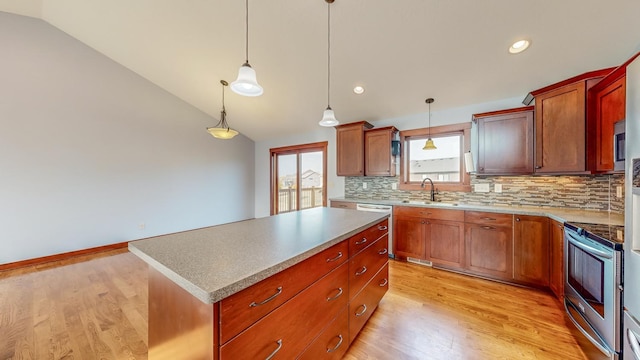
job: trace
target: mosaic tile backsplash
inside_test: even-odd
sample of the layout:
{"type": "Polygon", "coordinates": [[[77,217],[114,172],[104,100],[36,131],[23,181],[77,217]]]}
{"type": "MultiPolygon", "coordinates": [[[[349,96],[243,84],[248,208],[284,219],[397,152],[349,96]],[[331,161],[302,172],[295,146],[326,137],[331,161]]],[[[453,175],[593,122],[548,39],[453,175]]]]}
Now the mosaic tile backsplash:
{"type": "MultiPolygon", "coordinates": [[[[454,192],[440,191],[436,196],[437,200],[445,202],[455,202],[484,205],[511,205],[571,208],[577,209],[611,211],[617,213],[624,213],[624,193],[622,198],[616,197],[616,190],[618,186],[624,187],[624,174],[585,176],[513,176],[479,177],[472,174],[471,179],[472,188],[474,184],[489,184],[491,193],[469,192],[454,192]],[[494,184],[502,184],[502,193],[494,192],[494,184]]],[[[429,200],[429,191],[415,191],[393,190],[392,185],[398,183],[399,177],[345,177],[345,197],[358,199],[403,200],[429,200]],[[367,182],[367,189],[363,189],[363,182],[367,182]]]]}

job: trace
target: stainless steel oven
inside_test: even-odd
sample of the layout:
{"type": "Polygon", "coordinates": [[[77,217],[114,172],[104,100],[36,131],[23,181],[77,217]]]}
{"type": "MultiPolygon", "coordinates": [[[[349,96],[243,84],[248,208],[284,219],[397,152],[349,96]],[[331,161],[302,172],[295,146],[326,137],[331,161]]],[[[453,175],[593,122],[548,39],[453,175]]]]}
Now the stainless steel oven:
{"type": "Polygon", "coordinates": [[[565,308],[572,321],[580,331],[602,354],[604,359],[619,359],[622,349],[621,333],[622,327],[622,246],[613,242],[609,242],[594,235],[577,226],[566,222],[565,227],[565,308]]]}

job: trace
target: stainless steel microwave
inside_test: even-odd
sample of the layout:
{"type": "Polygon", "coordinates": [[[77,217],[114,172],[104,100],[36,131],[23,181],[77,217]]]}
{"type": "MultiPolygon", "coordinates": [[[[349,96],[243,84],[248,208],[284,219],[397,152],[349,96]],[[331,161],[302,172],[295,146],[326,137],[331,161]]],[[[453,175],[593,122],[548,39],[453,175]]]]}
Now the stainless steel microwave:
{"type": "Polygon", "coordinates": [[[613,148],[614,156],[614,171],[625,170],[625,120],[621,120],[614,124],[614,137],[613,141],[614,149],[613,148]]]}

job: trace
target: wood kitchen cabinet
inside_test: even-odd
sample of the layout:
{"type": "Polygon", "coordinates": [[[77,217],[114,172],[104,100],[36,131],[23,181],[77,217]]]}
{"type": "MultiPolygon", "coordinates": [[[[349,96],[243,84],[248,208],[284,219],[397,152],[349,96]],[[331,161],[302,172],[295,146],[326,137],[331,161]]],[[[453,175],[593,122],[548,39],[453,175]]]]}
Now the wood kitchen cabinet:
{"type": "Polygon", "coordinates": [[[464,223],[460,222],[437,220],[429,219],[427,222],[426,258],[432,262],[432,264],[448,267],[461,268],[464,266],[464,223]]]}
{"type": "Polygon", "coordinates": [[[558,221],[552,220],[550,222],[550,276],[549,287],[559,300],[563,299],[564,294],[564,225],[558,221]]]}
{"type": "Polygon", "coordinates": [[[408,216],[394,215],[394,228],[395,234],[393,239],[394,241],[394,254],[397,256],[406,258],[408,257],[420,259],[426,259],[425,250],[424,231],[424,224],[427,224],[425,219],[408,216]]]}
{"type": "Polygon", "coordinates": [[[540,174],[559,174],[582,173],[587,171],[586,146],[586,91],[595,84],[614,68],[610,68],[583,74],[532,92],[527,97],[524,102],[528,106],[535,98],[535,153],[534,172],[540,174]]]}
{"type": "Polygon", "coordinates": [[[606,79],[601,80],[606,83],[598,84],[590,89],[588,95],[589,103],[591,108],[588,114],[588,152],[590,163],[590,169],[595,173],[610,172],[614,170],[613,138],[614,132],[614,124],[619,121],[625,119],[626,109],[626,77],[623,76],[612,82],[606,79]]]}
{"type": "Polygon", "coordinates": [[[473,121],[477,123],[478,135],[478,152],[477,173],[485,175],[511,175],[532,174],[534,170],[534,106],[477,114],[473,114],[473,121]]]}
{"type": "Polygon", "coordinates": [[[549,274],[550,270],[549,263],[550,246],[549,233],[549,220],[547,217],[523,215],[515,215],[513,231],[514,235],[514,258],[513,262],[514,268],[514,280],[520,282],[543,287],[549,286],[549,274]]]}
{"type": "Polygon", "coordinates": [[[465,211],[465,242],[466,266],[467,270],[475,274],[508,281],[512,280],[513,268],[513,256],[512,215],[482,212],[465,211]]]}
{"type": "Polygon", "coordinates": [[[350,209],[356,210],[357,208],[357,204],[353,202],[345,201],[341,201],[331,200],[330,205],[331,203],[331,207],[337,208],[350,209]]]}
{"type": "Polygon", "coordinates": [[[365,121],[358,122],[341,125],[336,126],[337,174],[339,176],[365,176],[365,130],[374,126],[365,121]]]}
{"type": "Polygon", "coordinates": [[[392,155],[392,141],[394,140],[397,130],[394,126],[384,127],[385,128],[372,129],[365,131],[365,176],[396,176],[396,157],[392,155]]]}

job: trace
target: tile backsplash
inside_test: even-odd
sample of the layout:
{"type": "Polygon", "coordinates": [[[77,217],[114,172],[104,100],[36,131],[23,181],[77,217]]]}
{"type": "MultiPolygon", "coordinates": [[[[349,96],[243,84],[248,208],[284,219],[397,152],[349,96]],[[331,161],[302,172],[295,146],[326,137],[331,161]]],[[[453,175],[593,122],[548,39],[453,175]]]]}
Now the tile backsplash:
{"type": "MultiPolygon", "coordinates": [[[[616,192],[618,186],[624,187],[624,174],[584,176],[510,176],[478,177],[472,174],[471,179],[472,187],[477,184],[489,184],[490,192],[460,192],[440,191],[435,198],[444,202],[458,202],[470,204],[491,205],[514,205],[570,208],[590,210],[610,210],[616,213],[624,213],[624,195],[618,199],[616,192]],[[497,194],[494,190],[496,184],[502,184],[502,192],[497,194]]],[[[345,197],[358,199],[403,200],[429,200],[429,191],[409,191],[393,189],[393,185],[398,183],[399,177],[345,177],[345,197]],[[367,183],[367,188],[363,189],[363,183],[367,183]]]]}

